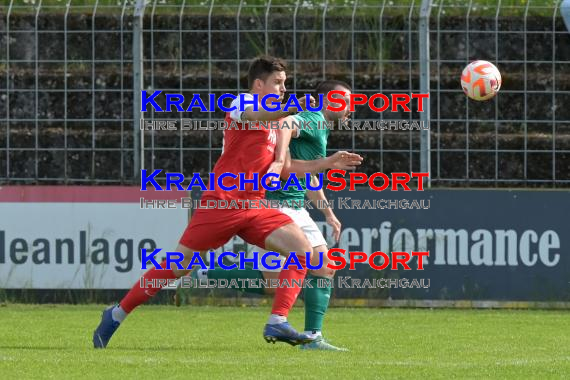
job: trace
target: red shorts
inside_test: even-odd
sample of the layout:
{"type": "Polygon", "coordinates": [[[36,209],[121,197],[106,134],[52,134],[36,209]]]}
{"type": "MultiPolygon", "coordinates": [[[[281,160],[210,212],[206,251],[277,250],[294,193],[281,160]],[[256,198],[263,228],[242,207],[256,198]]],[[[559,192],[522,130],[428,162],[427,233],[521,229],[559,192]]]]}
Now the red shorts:
{"type": "Polygon", "coordinates": [[[203,251],[211,249],[217,249],[230,240],[233,236],[237,235],[249,243],[265,249],[265,240],[270,233],[283,226],[294,222],[288,216],[276,209],[259,209],[200,209],[196,210],[180,240],[180,244],[195,251],[203,251]]]}

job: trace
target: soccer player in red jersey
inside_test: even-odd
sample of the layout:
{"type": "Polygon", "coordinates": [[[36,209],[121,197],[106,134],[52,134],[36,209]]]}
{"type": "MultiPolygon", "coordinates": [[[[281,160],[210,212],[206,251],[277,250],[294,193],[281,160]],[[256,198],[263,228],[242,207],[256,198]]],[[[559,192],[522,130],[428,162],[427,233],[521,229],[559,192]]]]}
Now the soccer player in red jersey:
{"type": "MultiPolygon", "coordinates": [[[[289,216],[302,230],[313,247],[312,257],[318,257],[320,252],[323,256],[322,265],[319,269],[309,271],[307,278],[309,286],[304,287],[305,325],[305,334],[316,337],[315,341],[299,346],[305,350],[320,350],[347,351],[347,349],[337,347],[328,342],[322,335],[324,318],[328,308],[332,291],[332,280],[336,272],[326,266],[329,262],[326,253],[329,249],[325,238],[305,208],[298,204],[306,197],[316,204],[320,201],[327,201],[323,190],[313,191],[307,190],[304,178],[299,178],[301,189],[294,187],[287,190],[267,191],[266,199],[278,200],[280,204],[279,210],[289,216]]],[[[335,80],[325,80],[316,87],[316,96],[323,99],[323,110],[314,112],[301,112],[300,114],[282,119],[280,123],[287,123],[293,127],[283,131],[292,133],[292,139],[289,147],[291,159],[298,160],[311,160],[326,156],[327,144],[331,128],[324,128],[327,122],[338,127],[338,122],[348,119],[351,114],[347,105],[342,113],[324,109],[330,104],[326,96],[332,90],[343,91],[344,95],[332,95],[333,98],[343,98],[348,105],[351,87],[347,83],[335,80]]],[[[230,281],[236,279],[252,279],[251,283],[243,281],[237,288],[243,291],[259,294],[273,294],[274,288],[251,285],[261,280],[273,280],[279,277],[280,267],[274,269],[265,267],[262,257],[267,251],[253,246],[253,251],[258,253],[258,267],[254,268],[225,270],[221,268],[207,269],[200,269],[191,273],[195,280],[222,279],[230,281]]],[[[335,241],[340,241],[341,224],[330,207],[319,210],[324,214],[327,224],[332,227],[335,241]]],[[[313,176],[313,186],[318,184],[317,178],[313,176]]]]}
{"type": "MultiPolygon", "coordinates": [[[[301,268],[294,266],[280,272],[279,279],[290,284],[302,281],[306,274],[305,252],[312,252],[312,247],[299,227],[286,215],[275,209],[250,208],[230,209],[204,209],[200,208],[194,214],[180,240],[176,251],[183,253],[182,267],[172,264],[170,268],[166,268],[166,260],[161,263],[162,270],[152,268],[141,277],[145,280],[172,279],[182,277],[190,272],[187,268],[195,252],[205,253],[221,246],[236,234],[249,243],[288,256],[292,251],[297,253],[301,268]]],[[[270,172],[280,175],[284,166],[291,134],[272,129],[259,128],[251,129],[228,129],[224,130],[223,151],[213,170],[216,178],[227,171],[234,174],[245,173],[245,178],[252,179],[257,175],[259,181],[264,174],[270,172]]],[[[289,311],[297,299],[301,287],[280,287],[276,292],[271,314],[263,332],[264,339],[269,342],[281,341],[294,345],[311,342],[314,338],[296,331],[287,321],[289,311]]],[[[161,287],[142,288],[141,281],[137,281],[120,303],[104,310],[101,321],[93,335],[94,348],[105,348],[112,336],[129,313],[158,293],[161,287]]],[[[278,94],[281,102],[285,93],[285,65],[281,60],[270,57],[262,57],[253,61],[248,72],[249,85],[251,94],[257,94],[259,102],[267,94],[278,94]]],[[[262,200],[266,191],[259,183],[256,190],[253,183],[246,183],[243,190],[239,189],[238,179],[226,177],[223,184],[229,188],[236,184],[236,189],[228,191],[217,189],[203,193],[202,200],[262,200]]],[[[333,156],[305,163],[295,171],[315,172],[333,168],[351,169],[363,160],[360,156],[346,152],[337,152],[333,156]]],[[[238,110],[229,113],[225,120],[233,120],[243,125],[245,121],[264,121],[275,120],[288,116],[288,112],[278,111],[272,112],[261,109],[255,112],[251,105],[243,113],[238,110]]],[[[236,105],[240,100],[239,96],[231,105],[236,105]]]]}

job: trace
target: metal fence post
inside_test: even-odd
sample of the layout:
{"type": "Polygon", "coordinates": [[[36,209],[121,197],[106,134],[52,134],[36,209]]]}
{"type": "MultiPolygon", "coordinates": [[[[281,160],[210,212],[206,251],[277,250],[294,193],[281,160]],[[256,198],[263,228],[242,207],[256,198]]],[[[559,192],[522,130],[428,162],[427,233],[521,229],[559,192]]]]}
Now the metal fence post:
{"type": "Polygon", "coordinates": [[[134,179],[138,178],[140,174],[140,170],[144,168],[144,133],[141,133],[140,124],[143,114],[141,110],[142,105],[141,92],[143,88],[143,41],[142,37],[143,21],[145,6],[145,0],[137,0],[135,8],[133,23],[133,113],[133,157],[134,179]]]}
{"type": "Polygon", "coordinates": [[[10,91],[11,89],[10,72],[10,18],[14,0],[10,0],[10,2],[6,16],[6,63],[5,67],[6,79],[5,77],[6,85],[6,97],[5,101],[6,105],[6,143],[5,147],[6,161],[6,180],[10,179],[10,120],[11,116],[10,109],[10,91]]]}
{"type": "MultiPolygon", "coordinates": [[[[432,0],[422,0],[420,12],[419,29],[420,85],[420,93],[429,93],[430,83],[430,70],[429,39],[429,18],[432,0]]],[[[421,172],[430,172],[427,183],[427,188],[431,187],[431,163],[430,156],[431,152],[430,141],[430,131],[429,127],[430,119],[430,99],[422,99],[423,103],[423,111],[420,115],[420,119],[424,127],[421,131],[420,138],[420,166],[421,172]]]]}
{"type": "MultiPolygon", "coordinates": [[[[38,21],[42,5],[42,0],[40,0],[38,5],[36,9],[34,30],[35,32],[35,52],[34,50],[35,58],[35,111],[36,117],[39,113],[39,48],[39,35],[38,30],[39,26],[38,21]]],[[[35,119],[35,152],[34,150],[35,157],[34,162],[35,160],[35,179],[37,180],[39,176],[38,159],[39,161],[39,125],[38,116],[35,119]]]]}
{"type": "Polygon", "coordinates": [[[560,11],[566,26],[569,31],[570,31],[570,0],[563,0],[560,6],[560,11]]]}

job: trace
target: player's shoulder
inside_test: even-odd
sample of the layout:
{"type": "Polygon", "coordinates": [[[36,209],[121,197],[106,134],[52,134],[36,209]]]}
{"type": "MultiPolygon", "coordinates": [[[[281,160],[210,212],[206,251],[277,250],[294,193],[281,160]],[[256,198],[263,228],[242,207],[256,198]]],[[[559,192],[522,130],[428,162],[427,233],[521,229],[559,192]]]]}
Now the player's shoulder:
{"type": "Polygon", "coordinates": [[[241,122],[241,115],[246,108],[252,106],[251,101],[255,99],[253,94],[249,93],[240,93],[236,95],[236,98],[232,102],[230,106],[233,110],[229,112],[229,116],[233,121],[241,122]],[[248,103],[244,106],[241,104],[247,101],[248,103]]]}
{"type": "Polygon", "coordinates": [[[232,101],[232,105],[241,103],[242,101],[247,100],[245,101],[250,101],[254,99],[254,95],[250,93],[244,92],[242,93],[237,93],[239,94],[235,95],[235,99],[232,101]]]}

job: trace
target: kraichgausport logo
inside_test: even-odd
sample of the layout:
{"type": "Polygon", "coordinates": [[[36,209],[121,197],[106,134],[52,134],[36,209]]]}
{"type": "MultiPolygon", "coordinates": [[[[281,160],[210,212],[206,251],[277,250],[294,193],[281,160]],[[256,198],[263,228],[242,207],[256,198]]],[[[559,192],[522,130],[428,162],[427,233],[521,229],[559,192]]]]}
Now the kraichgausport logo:
{"type": "MultiPolygon", "coordinates": [[[[237,106],[226,107],[223,103],[226,99],[234,100],[239,97],[240,102],[238,111],[243,112],[247,107],[252,106],[254,111],[258,111],[260,107],[265,110],[271,112],[283,111],[287,112],[292,108],[301,109],[297,95],[291,94],[286,103],[282,104],[279,100],[280,96],[276,94],[268,94],[259,99],[259,94],[251,94],[253,99],[246,99],[244,94],[235,95],[227,93],[216,98],[216,94],[208,94],[209,109],[199,94],[193,94],[187,106],[183,105],[187,102],[183,94],[165,93],[165,110],[156,101],[162,94],[162,90],[157,90],[149,94],[146,90],[142,90],[142,97],[141,112],[149,112],[148,106],[152,107],[155,112],[191,112],[196,108],[203,112],[216,112],[216,107],[225,112],[237,111],[237,106]]],[[[429,99],[429,94],[407,94],[403,93],[387,95],[378,93],[369,97],[364,94],[354,93],[349,95],[349,111],[354,112],[357,105],[368,105],[374,112],[383,112],[390,108],[391,112],[397,112],[399,105],[404,112],[413,112],[408,106],[417,98],[415,111],[424,113],[423,99],[429,99]],[[381,102],[381,106],[377,106],[377,101],[381,102]]],[[[332,111],[343,111],[347,105],[346,99],[340,97],[336,97],[332,95],[345,95],[345,91],[334,90],[327,94],[328,105],[326,109],[332,111]]],[[[322,111],[324,94],[318,94],[319,101],[316,106],[310,106],[310,94],[306,94],[306,111],[322,111]]]]}
{"type": "MultiPolygon", "coordinates": [[[[220,189],[224,191],[231,191],[236,190],[245,191],[245,185],[251,185],[254,191],[259,191],[260,187],[268,191],[282,190],[286,191],[292,188],[302,191],[306,190],[299,181],[299,177],[295,173],[291,173],[283,185],[278,174],[274,173],[268,173],[261,176],[257,173],[253,173],[251,178],[246,178],[246,173],[223,173],[216,177],[214,172],[209,173],[209,181],[207,186],[199,173],[194,173],[185,188],[182,184],[185,180],[185,176],[181,173],[165,173],[166,179],[166,184],[164,188],[157,182],[157,176],[162,173],[162,169],[155,169],[149,174],[146,169],[141,169],[141,191],[146,191],[151,187],[158,191],[189,191],[194,188],[198,188],[203,191],[220,189]],[[224,184],[225,178],[238,179],[238,184],[233,183],[229,186],[224,184]],[[269,184],[266,182],[273,177],[269,184]]],[[[413,179],[417,179],[417,191],[424,191],[423,180],[429,177],[429,173],[391,173],[390,177],[385,173],[377,172],[370,175],[360,172],[348,172],[348,182],[346,178],[347,170],[333,169],[327,172],[326,177],[329,183],[324,187],[324,173],[320,173],[316,175],[318,183],[312,185],[310,172],[305,175],[305,185],[307,190],[316,191],[324,189],[335,191],[341,191],[347,188],[351,191],[356,191],[356,185],[367,184],[372,190],[383,191],[389,188],[393,191],[398,191],[398,184],[405,191],[413,191],[407,184],[413,179]],[[381,181],[380,185],[376,180],[381,181]]]]}

